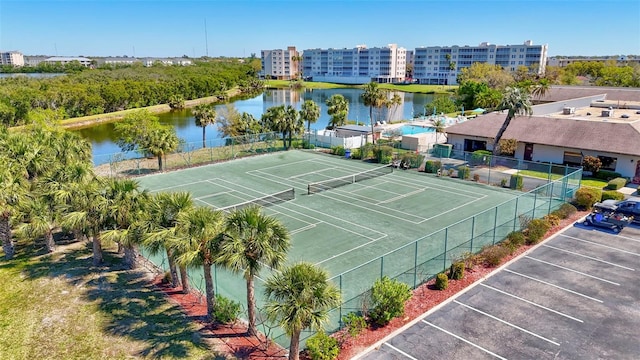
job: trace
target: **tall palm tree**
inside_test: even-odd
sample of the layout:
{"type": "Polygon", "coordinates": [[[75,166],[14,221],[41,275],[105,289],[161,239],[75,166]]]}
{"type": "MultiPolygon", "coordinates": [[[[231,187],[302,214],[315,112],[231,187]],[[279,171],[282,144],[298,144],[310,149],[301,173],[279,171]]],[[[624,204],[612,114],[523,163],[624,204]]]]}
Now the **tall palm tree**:
{"type": "Polygon", "coordinates": [[[182,265],[176,263],[176,250],[170,246],[173,238],[175,238],[175,228],[177,224],[177,220],[180,214],[190,211],[194,206],[193,200],[190,193],[186,192],[178,192],[176,193],[157,193],[149,203],[148,232],[144,240],[145,247],[153,254],[157,254],[164,249],[167,257],[173,288],[182,285],[182,293],[188,293],[190,288],[186,266],[182,265]],[[180,271],[180,280],[178,277],[178,267],[180,271]]]}
{"type": "Polygon", "coordinates": [[[215,123],[217,114],[215,110],[212,106],[205,104],[201,104],[196,106],[192,112],[195,118],[195,123],[197,127],[202,127],[202,134],[203,148],[206,148],[206,127],[215,123]]]}
{"type": "Polygon", "coordinates": [[[520,115],[526,115],[531,116],[533,113],[532,106],[530,98],[531,96],[527,88],[526,89],[515,87],[507,87],[504,92],[500,108],[507,110],[507,115],[496,136],[493,143],[493,155],[500,155],[499,142],[510,123],[512,119],[520,115]]]}
{"type": "Polygon", "coordinates": [[[15,252],[10,221],[16,210],[16,207],[20,205],[27,193],[28,186],[28,182],[26,178],[26,170],[14,162],[11,162],[9,158],[2,157],[0,160],[0,239],[2,243],[5,259],[9,260],[13,258],[15,252]]]}
{"type": "Polygon", "coordinates": [[[300,262],[282,270],[282,272],[274,275],[268,279],[265,285],[265,294],[268,300],[266,307],[267,318],[272,321],[277,321],[291,339],[289,351],[289,360],[299,360],[299,348],[300,334],[304,329],[311,328],[315,330],[322,330],[324,323],[328,320],[328,311],[339,305],[341,301],[340,290],[330,282],[326,271],[310,263],[300,262]]]}
{"type": "Polygon", "coordinates": [[[44,237],[46,250],[49,254],[55,251],[55,244],[53,236],[54,231],[59,225],[59,219],[61,214],[57,207],[55,202],[47,201],[47,196],[39,196],[35,193],[31,193],[27,198],[28,200],[24,202],[20,208],[24,222],[18,227],[17,232],[23,237],[30,238],[34,240],[42,236],[44,237]]]}
{"type": "Polygon", "coordinates": [[[278,132],[282,134],[282,138],[283,144],[286,148],[286,132],[284,123],[285,113],[285,105],[281,105],[279,106],[275,106],[268,108],[262,116],[261,120],[265,129],[269,129],[271,131],[278,132]]]}
{"type": "Polygon", "coordinates": [[[288,134],[288,149],[292,147],[292,140],[293,136],[302,133],[304,130],[304,122],[299,113],[292,105],[286,105],[284,112],[284,116],[282,125],[283,127],[283,131],[288,134]]]}
{"type": "Polygon", "coordinates": [[[286,228],[278,219],[263,214],[260,206],[251,206],[231,213],[227,218],[225,231],[221,245],[221,252],[220,263],[227,268],[237,273],[243,272],[247,287],[248,335],[257,335],[255,307],[255,298],[254,279],[265,265],[273,269],[279,269],[285,260],[287,251],[290,247],[290,237],[286,228]]]}
{"type": "Polygon", "coordinates": [[[307,132],[310,133],[310,125],[316,122],[320,116],[320,107],[312,100],[307,100],[301,105],[300,116],[302,120],[307,122],[307,132]]]}
{"type": "Polygon", "coordinates": [[[149,201],[149,193],[141,188],[140,184],[137,181],[129,179],[109,179],[107,182],[107,192],[109,220],[111,229],[102,234],[104,239],[116,242],[124,247],[124,261],[126,266],[130,269],[134,269],[136,265],[136,245],[142,241],[142,223],[147,212],[146,207],[149,201]]]}
{"type": "Polygon", "coordinates": [[[386,101],[385,106],[389,111],[388,117],[389,116],[388,120],[392,120],[395,115],[396,110],[398,109],[399,105],[401,105],[403,100],[401,96],[397,93],[394,93],[392,97],[386,101]]]}
{"type": "Polygon", "coordinates": [[[378,87],[378,84],[374,82],[370,82],[364,86],[364,91],[361,95],[364,105],[369,107],[369,112],[370,122],[372,133],[372,140],[375,145],[374,126],[373,109],[374,107],[378,109],[383,107],[385,104],[387,99],[385,93],[382,89],[378,87]]]}
{"type": "Polygon", "coordinates": [[[436,118],[431,120],[433,126],[436,132],[436,142],[439,142],[437,141],[439,134],[446,134],[446,125],[444,120],[440,118],[436,118]]]}
{"type": "Polygon", "coordinates": [[[180,254],[177,261],[187,266],[194,267],[202,266],[205,280],[205,291],[207,311],[207,320],[213,321],[213,312],[215,308],[215,289],[211,271],[219,255],[219,241],[224,225],[224,214],[220,211],[215,210],[208,207],[196,207],[191,211],[179,214],[177,222],[177,236],[173,244],[177,252],[180,254]]]}
{"type": "Polygon", "coordinates": [[[347,121],[347,119],[349,108],[349,104],[342,94],[335,94],[326,100],[327,112],[331,117],[329,125],[332,128],[345,125],[347,121]]]}
{"type": "Polygon", "coordinates": [[[145,150],[157,157],[158,161],[159,170],[163,171],[163,157],[167,154],[177,149],[180,143],[180,139],[177,137],[174,127],[160,126],[150,132],[149,135],[145,150]]]}

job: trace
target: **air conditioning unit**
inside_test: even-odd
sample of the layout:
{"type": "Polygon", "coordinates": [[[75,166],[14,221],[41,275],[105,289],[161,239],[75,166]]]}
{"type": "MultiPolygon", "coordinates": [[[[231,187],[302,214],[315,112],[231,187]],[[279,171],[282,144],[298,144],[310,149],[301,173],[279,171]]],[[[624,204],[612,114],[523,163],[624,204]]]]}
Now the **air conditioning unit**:
{"type": "Polygon", "coordinates": [[[563,113],[564,115],[568,115],[575,114],[575,107],[564,107],[563,109],[563,113]]]}
{"type": "Polygon", "coordinates": [[[613,117],[614,115],[614,110],[610,109],[606,109],[608,110],[602,110],[601,115],[603,117],[613,117]]]}

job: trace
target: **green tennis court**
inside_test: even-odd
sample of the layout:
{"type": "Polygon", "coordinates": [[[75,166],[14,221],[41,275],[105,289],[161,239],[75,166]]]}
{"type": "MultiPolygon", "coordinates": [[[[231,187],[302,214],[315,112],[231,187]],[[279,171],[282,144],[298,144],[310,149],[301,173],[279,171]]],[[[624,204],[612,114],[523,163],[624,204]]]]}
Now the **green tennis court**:
{"type": "MultiPolygon", "coordinates": [[[[375,169],[380,169],[380,165],[346,159],[321,153],[295,150],[281,153],[268,154],[200,167],[138,178],[142,185],[152,191],[189,191],[200,205],[222,208],[293,189],[296,198],[288,201],[280,201],[264,208],[265,212],[278,218],[286,225],[292,236],[292,248],[288,255],[288,263],[304,260],[323,266],[339,282],[345,302],[354,299],[372,286],[373,282],[382,275],[398,277],[418,264],[427,263],[439,254],[451,258],[447,251],[490,232],[495,232],[496,224],[504,225],[507,234],[515,224],[514,214],[552,206],[544,201],[523,197],[516,199],[522,193],[467,181],[436,177],[430,174],[401,170],[308,195],[309,183],[339,178],[375,169]],[[385,260],[383,256],[403,246],[408,246],[407,254],[393,257],[394,261],[385,260]],[[448,227],[444,236],[436,232],[448,227]],[[478,214],[477,218],[471,224],[468,219],[478,214]],[[387,262],[381,265],[376,259],[387,262]],[[361,271],[349,271],[356,267],[361,271]],[[415,240],[425,238],[418,244],[415,240]]],[[[246,290],[244,279],[216,268],[216,286],[219,293],[244,303],[246,290]]],[[[442,270],[442,261],[436,258],[433,272],[425,266],[422,278],[427,278],[442,270]]],[[[194,285],[204,287],[199,272],[193,272],[194,285]]],[[[466,251],[477,250],[484,244],[479,241],[475,246],[465,247],[466,251]]],[[[256,286],[260,296],[262,281],[257,281],[256,286]]],[[[165,265],[163,259],[154,259],[161,266],[165,265]]],[[[266,271],[261,276],[262,280],[271,274],[266,271]]]]}

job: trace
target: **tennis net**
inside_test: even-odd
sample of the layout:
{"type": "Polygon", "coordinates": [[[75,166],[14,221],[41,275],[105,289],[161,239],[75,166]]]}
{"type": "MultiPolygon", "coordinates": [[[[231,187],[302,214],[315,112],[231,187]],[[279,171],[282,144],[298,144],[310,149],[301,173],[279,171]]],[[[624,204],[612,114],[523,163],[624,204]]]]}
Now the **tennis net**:
{"type": "Polygon", "coordinates": [[[227,212],[231,212],[236,210],[240,210],[253,205],[258,205],[264,207],[270,206],[278,204],[295,199],[295,192],[293,187],[291,189],[276,193],[237,204],[225,207],[218,209],[227,212]]]}
{"type": "Polygon", "coordinates": [[[365,171],[351,175],[341,177],[317,182],[311,183],[308,184],[308,195],[335,188],[354,183],[373,178],[389,174],[393,172],[393,167],[390,165],[389,165],[365,171]]]}

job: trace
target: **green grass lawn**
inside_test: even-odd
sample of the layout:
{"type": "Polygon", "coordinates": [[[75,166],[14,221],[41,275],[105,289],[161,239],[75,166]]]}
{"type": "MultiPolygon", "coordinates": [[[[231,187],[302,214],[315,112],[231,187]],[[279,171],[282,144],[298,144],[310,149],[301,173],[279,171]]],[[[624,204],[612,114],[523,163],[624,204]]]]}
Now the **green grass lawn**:
{"type": "Polygon", "coordinates": [[[91,266],[91,251],[88,243],[72,243],[58,249],[56,253],[48,255],[40,255],[41,247],[19,244],[16,258],[10,261],[0,260],[0,359],[136,359],[151,358],[176,359],[180,358],[199,359],[216,359],[193,326],[176,305],[169,303],[164,295],[152,290],[144,273],[140,271],[125,271],[120,268],[120,260],[105,252],[105,266],[98,268],[91,266]]]}
{"type": "MultiPolygon", "coordinates": [[[[607,186],[608,182],[604,180],[593,178],[583,178],[581,181],[581,187],[592,187],[602,189],[607,186]]],[[[544,179],[548,179],[549,176],[547,172],[543,172],[530,170],[520,170],[519,173],[520,175],[544,179]]],[[[552,180],[560,179],[564,175],[555,174],[551,174],[552,180]]]]}
{"type": "Polygon", "coordinates": [[[581,185],[584,187],[591,187],[598,188],[602,189],[608,185],[608,182],[604,180],[600,179],[592,178],[586,177],[588,178],[583,178],[581,181],[581,185]]]}

